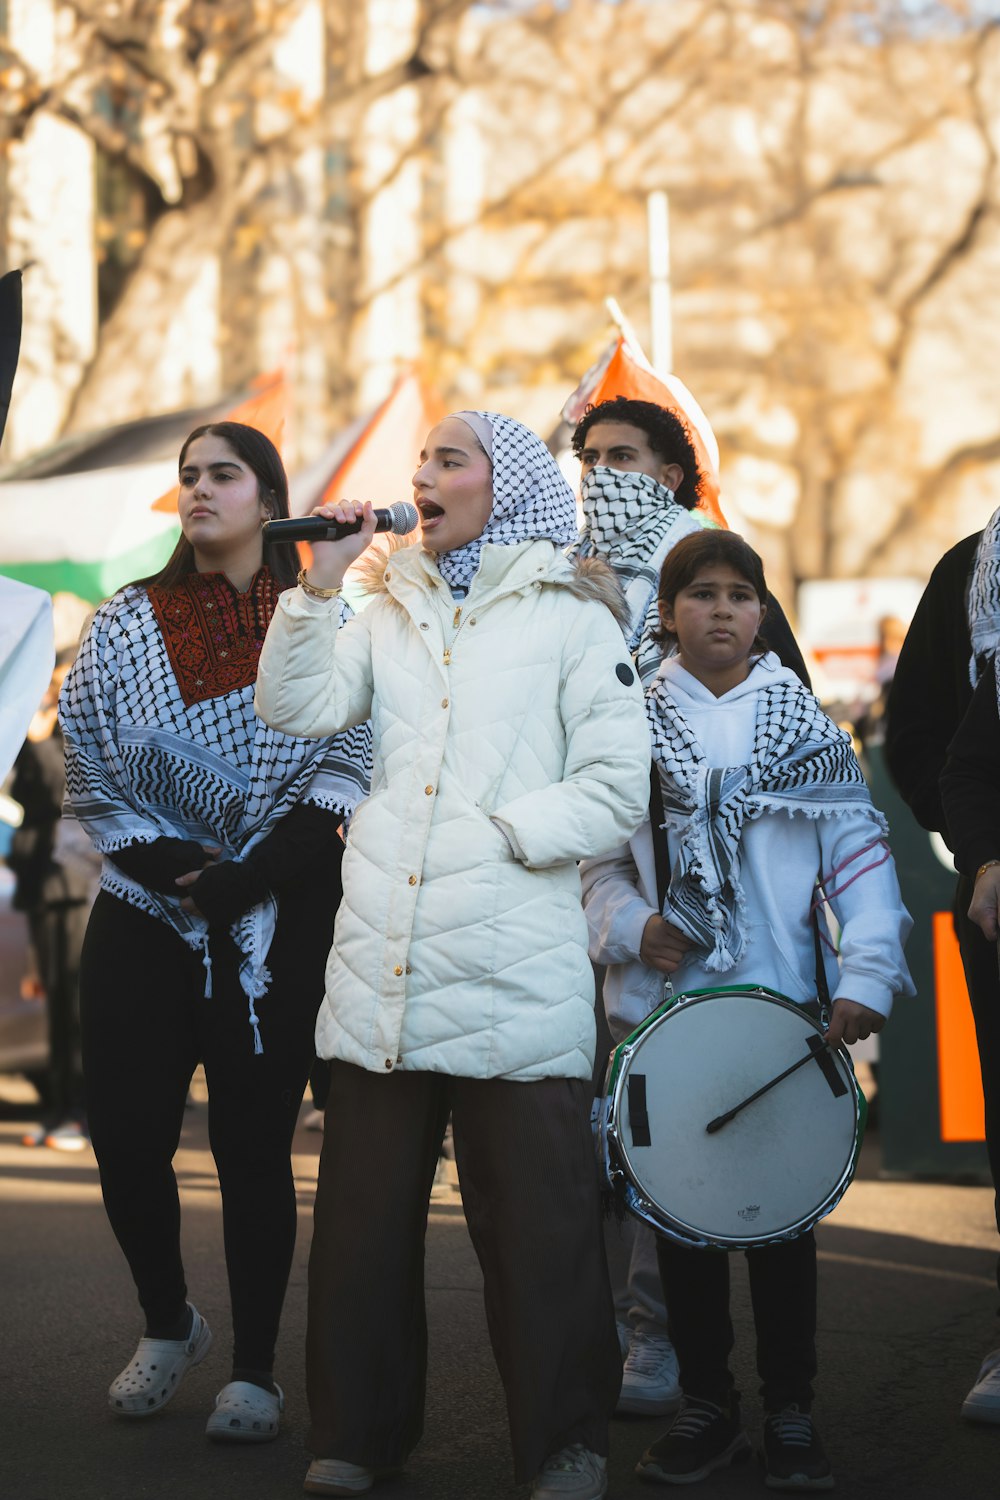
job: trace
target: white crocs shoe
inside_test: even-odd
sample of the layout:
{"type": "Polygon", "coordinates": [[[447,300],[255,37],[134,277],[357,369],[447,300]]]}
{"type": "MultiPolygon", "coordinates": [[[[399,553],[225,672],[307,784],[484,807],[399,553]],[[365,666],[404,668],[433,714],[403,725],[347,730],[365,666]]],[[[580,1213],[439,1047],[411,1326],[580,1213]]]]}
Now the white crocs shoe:
{"type": "Polygon", "coordinates": [[[110,1385],[108,1395],[109,1405],[116,1414],[131,1417],[149,1416],[162,1408],[174,1395],[185,1372],[202,1361],[209,1349],[213,1337],[208,1325],[192,1305],[188,1303],[192,1313],[192,1328],[186,1340],[141,1339],[131,1362],[110,1385]]]}
{"type": "Polygon", "coordinates": [[[272,1393],[250,1382],[235,1381],[228,1384],[217,1394],[215,1407],[206,1424],[206,1435],[216,1441],[255,1442],[273,1441],[278,1435],[280,1414],[284,1406],[284,1394],[278,1385],[272,1393]]]}

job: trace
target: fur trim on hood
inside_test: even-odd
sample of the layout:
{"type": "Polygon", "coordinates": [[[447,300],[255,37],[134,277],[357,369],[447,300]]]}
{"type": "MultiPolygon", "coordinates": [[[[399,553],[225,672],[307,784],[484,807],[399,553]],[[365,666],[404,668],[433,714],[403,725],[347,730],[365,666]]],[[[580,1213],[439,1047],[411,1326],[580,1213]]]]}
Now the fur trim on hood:
{"type": "MultiPolygon", "coordinates": [[[[603,559],[594,556],[564,559],[570,574],[548,578],[547,583],[566,587],[575,597],[604,604],[624,632],[629,628],[630,614],[627,602],[615,573],[603,559]]],[[[367,596],[374,598],[388,592],[383,576],[395,553],[421,545],[389,533],[378,538],[378,542],[363,554],[351,570],[351,576],[367,596]]]]}
{"type": "Polygon", "coordinates": [[[579,557],[569,560],[574,570],[574,576],[566,585],[575,596],[584,599],[590,599],[605,605],[625,633],[630,627],[630,611],[618,578],[610,566],[601,557],[579,557]]]}

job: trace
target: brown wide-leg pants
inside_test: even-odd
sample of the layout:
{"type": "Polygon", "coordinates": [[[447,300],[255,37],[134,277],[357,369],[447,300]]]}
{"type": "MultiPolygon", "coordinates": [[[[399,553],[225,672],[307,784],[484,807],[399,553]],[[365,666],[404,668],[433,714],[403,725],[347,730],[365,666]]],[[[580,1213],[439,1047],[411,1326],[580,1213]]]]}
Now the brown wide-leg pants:
{"type": "Polygon", "coordinates": [[[575,1441],[606,1455],[608,1422],[620,1389],[621,1364],[605,1258],[589,1119],[590,1080],[550,1079],[522,1082],[400,1071],[384,1077],[336,1060],[332,1065],[309,1270],[307,1377],[313,1453],[376,1468],[399,1466],[421,1437],[426,1379],[427,1332],[424,1296],[424,1244],[430,1191],[449,1110],[466,1218],[482,1269],[489,1336],[505,1390],[517,1481],[531,1480],[548,1456],[575,1441]]]}

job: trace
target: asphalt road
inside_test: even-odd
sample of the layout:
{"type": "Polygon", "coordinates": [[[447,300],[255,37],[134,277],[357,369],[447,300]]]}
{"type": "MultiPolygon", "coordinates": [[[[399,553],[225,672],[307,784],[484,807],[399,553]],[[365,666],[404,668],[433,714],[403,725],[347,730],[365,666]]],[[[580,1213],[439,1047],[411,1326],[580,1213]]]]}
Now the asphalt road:
{"type": "MultiPolygon", "coordinates": [[[[93,1156],[27,1150],[18,1143],[29,1111],[25,1086],[0,1078],[0,1258],[4,1287],[0,1345],[0,1498],[8,1500],[269,1500],[299,1494],[308,1460],[302,1360],[306,1257],[319,1137],[300,1130],[296,1141],[301,1230],[280,1343],[278,1376],[288,1396],[284,1427],[277,1443],[244,1449],[212,1445],[202,1432],[215,1395],[228,1376],[228,1317],[218,1198],[201,1105],[190,1110],[179,1165],[190,1293],[217,1335],[211,1352],[164,1411],[147,1422],[125,1423],[106,1408],[106,1385],[131,1356],[140,1326],[131,1282],[104,1218],[93,1156]]],[[[820,1231],[820,1374],[815,1414],[834,1464],[839,1494],[883,1500],[994,1500],[1000,1490],[1000,1429],[965,1424],[958,1411],[983,1355],[998,1343],[994,1265],[997,1246],[991,1191],[984,1188],[879,1181],[877,1138],[866,1145],[858,1180],[820,1231]]],[[[524,1500],[528,1490],[514,1485],[507,1445],[503,1397],[487,1342],[478,1266],[470,1246],[457,1193],[448,1190],[432,1204],[428,1237],[427,1286],[431,1347],[426,1430],[404,1476],[376,1487],[386,1500],[524,1500]]],[[[634,1459],[663,1427],[658,1421],[617,1421],[613,1426],[610,1493],[614,1500],[649,1500],[657,1489],[633,1477],[634,1459]]],[[[734,1318],[737,1330],[736,1371],[751,1437],[760,1432],[743,1258],[734,1256],[734,1318]]],[[[710,1500],[765,1494],[756,1463],[714,1477],[689,1491],[710,1500]]]]}

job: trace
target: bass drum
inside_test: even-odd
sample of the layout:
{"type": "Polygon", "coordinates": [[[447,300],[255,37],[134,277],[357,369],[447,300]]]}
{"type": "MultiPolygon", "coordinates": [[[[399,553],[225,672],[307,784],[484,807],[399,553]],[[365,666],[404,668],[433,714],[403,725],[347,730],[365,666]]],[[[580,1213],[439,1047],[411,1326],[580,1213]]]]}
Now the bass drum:
{"type": "Polygon", "coordinates": [[[778,1242],[804,1233],[834,1208],[852,1179],[863,1133],[866,1106],[847,1049],[831,1050],[822,1042],[823,1030],[802,1007],[765,988],[725,988],[681,994],[662,1007],[611,1053],[606,1097],[598,1126],[599,1148],[608,1182],[629,1211],[681,1245],[733,1249],[778,1242]]]}

